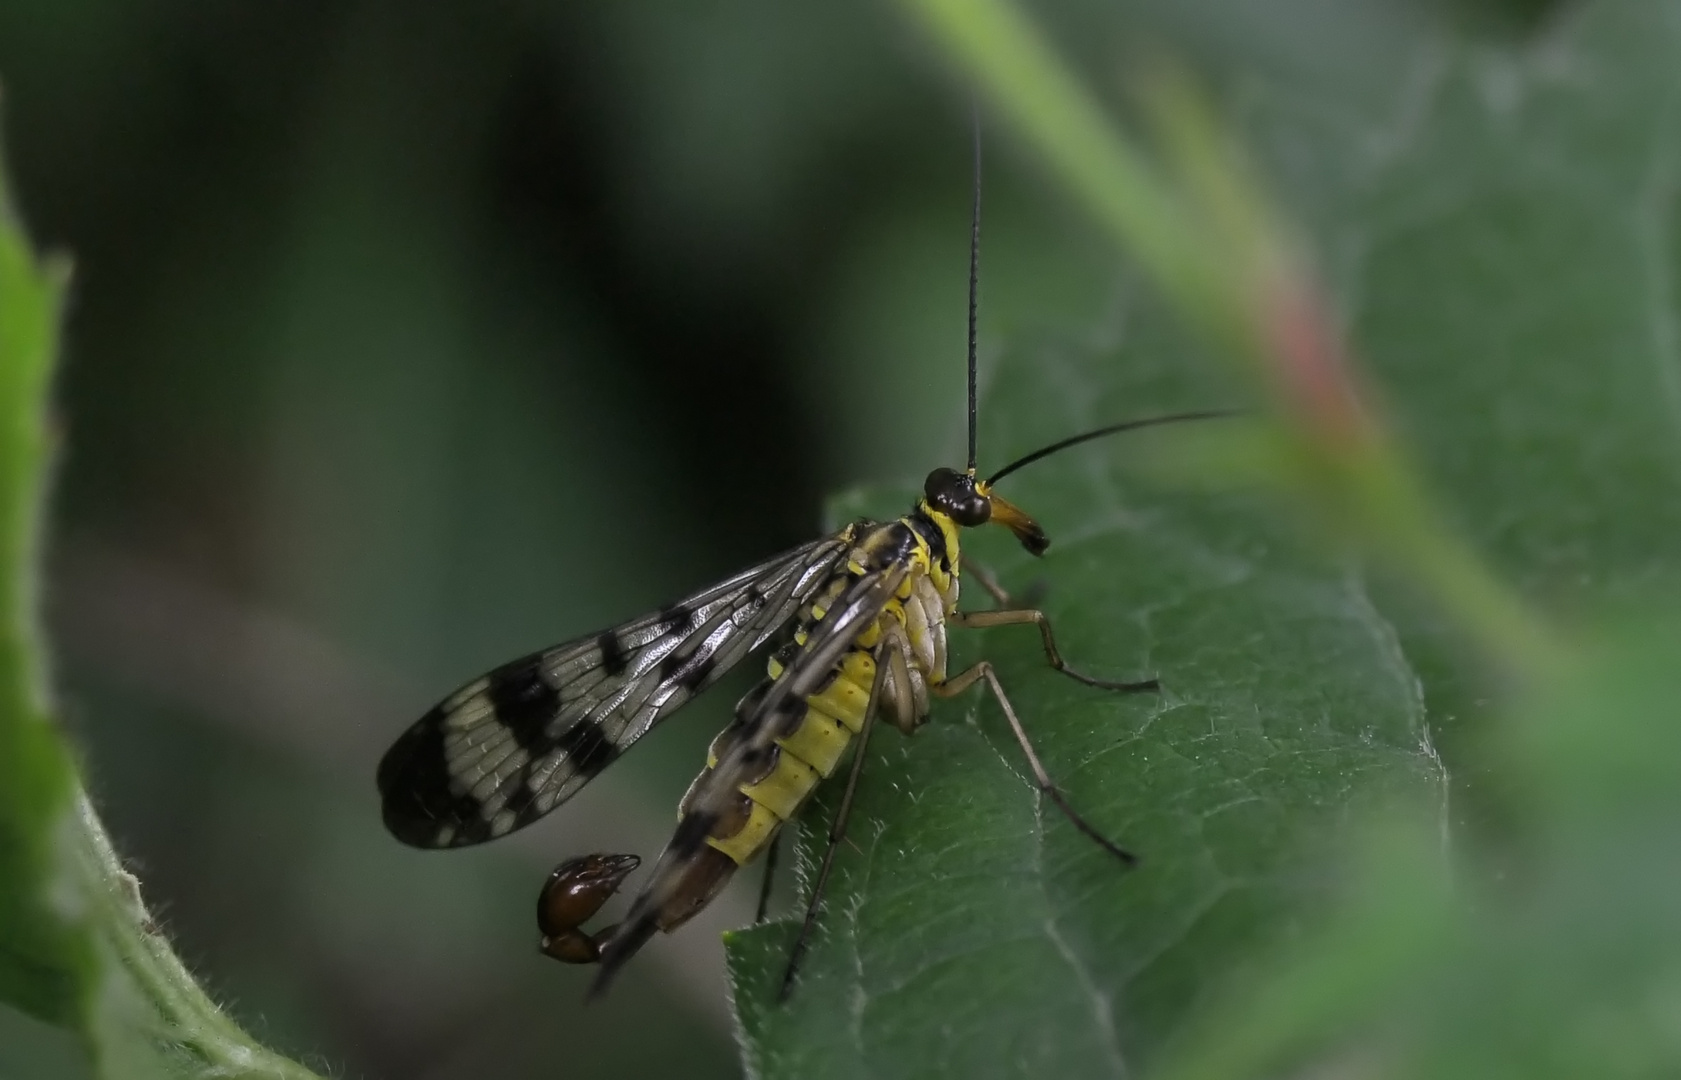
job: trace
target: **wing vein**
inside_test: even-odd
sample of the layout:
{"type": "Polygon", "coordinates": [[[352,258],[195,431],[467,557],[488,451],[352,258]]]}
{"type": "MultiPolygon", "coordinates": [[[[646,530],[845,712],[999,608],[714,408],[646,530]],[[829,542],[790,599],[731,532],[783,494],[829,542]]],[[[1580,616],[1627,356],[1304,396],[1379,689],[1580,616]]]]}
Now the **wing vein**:
{"type": "Polygon", "coordinates": [[[804,544],[657,611],[513,661],[461,687],[412,726],[384,756],[377,775],[388,829],[402,841],[420,847],[453,847],[482,842],[520,828],[564,802],[640,738],[774,636],[831,575],[848,547],[845,533],[804,544]]]}

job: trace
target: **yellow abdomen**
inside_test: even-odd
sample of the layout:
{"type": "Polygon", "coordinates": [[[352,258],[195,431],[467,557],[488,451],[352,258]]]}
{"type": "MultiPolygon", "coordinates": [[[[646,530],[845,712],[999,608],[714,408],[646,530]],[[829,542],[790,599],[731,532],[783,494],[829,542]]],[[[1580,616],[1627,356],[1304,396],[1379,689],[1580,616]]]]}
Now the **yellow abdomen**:
{"type": "MultiPolygon", "coordinates": [[[[956,574],[950,571],[947,559],[933,559],[927,543],[919,538],[911,550],[894,554],[906,560],[908,570],[897,592],[870,624],[857,633],[825,687],[805,698],[805,709],[797,724],[773,738],[775,750],[756,772],[735,786],[741,800],[714,825],[705,843],[743,866],[771,843],[782,824],[792,819],[821,780],[833,775],[853,738],[862,730],[876,678],[876,653],[888,624],[896,624],[911,647],[909,670],[914,686],[908,694],[896,692],[890,670],[882,691],[902,705],[889,718],[907,731],[926,715],[925,677],[942,678],[945,665],[945,615],[956,601],[956,574]]],[[[891,526],[884,526],[863,539],[847,567],[807,608],[789,649],[801,648],[820,626],[831,605],[865,567],[871,542],[886,537],[891,526]]],[[[766,693],[784,674],[783,661],[773,655],[767,665],[767,681],[738,706],[738,722],[715,739],[709,751],[707,769],[690,789],[693,794],[727,753],[753,706],[755,694],[766,693]]],[[[686,797],[678,815],[683,818],[690,801],[686,797]]],[[[947,538],[948,548],[956,548],[954,536],[947,538]]]]}

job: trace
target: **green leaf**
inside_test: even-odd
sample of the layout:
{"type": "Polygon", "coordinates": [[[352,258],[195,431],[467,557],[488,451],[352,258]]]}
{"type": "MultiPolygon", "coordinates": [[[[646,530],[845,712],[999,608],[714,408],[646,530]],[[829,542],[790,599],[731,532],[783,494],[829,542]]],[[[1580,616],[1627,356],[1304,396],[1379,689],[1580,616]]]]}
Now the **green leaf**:
{"type": "MultiPolygon", "coordinates": [[[[1045,607],[1069,663],[1110,678],[1160,677],[1160,694],[1118,695],[1079,685],[1047,669],[1030,628],[957,632],[956,664],[991,659],[1048,768],[1083,814],[1143,857],[1130,873],[1075,830],[1038,796],[998,707],[978,690],[935,707],[933,720],[910,740],[887,728],[877,731],[819,931],[791,1004],[779,1008],[772,996],[793,929],[785,923],[737,935],[729,950],[750,1063],[759,1076],[972,1075],[994,1072],[999,1061],[1029,1075],[1118,1074],[1157,1051],[1185,1010],[1249,948],[1281,936],[1325,898],[1313,868],[1324,844],[1357,808],[1398,796],[1440,801],[1447,777],[1430,751],[1419,688],[1388,626],[1351,570],[1321,556],[1256,500],[1239,495],[1177,494],[1122,475],[1114,459],[1185,437],[1168,430],[1050,460],[1010,479],[1007,494],[1041,520],[1054,542],[1041,565],[1000,537],[976,536],[973,545],[1012,590],[1046,582],[1045,607]]],[[[983,401],[982,458],[993,462],[1104,418],[1182,408],[1190,395],[1165,352],[1104,353],[1053,342],[1014,348],[983,401]]],[[[808,871],[836,804],[832,790],[803,817],[800,850],[808,871]]],[[[846,510],[903,511],[912,492],[871,492],[847,502],[846,510]]]]}
{"type": "Polygon", "coordinates": [[[1348,901],[1328,925],[1279,954],[1276,973],[1255,993],[1208,1014],[1163,1075],[1173,1080],[1223,1080],[1351,1065],[1357,1075],[1434,1077],[1669,1077],[1681,1070],[1681,1044],[1673,1020],[1681,958],[1673,928],[1681,887],[1673,839],[1681,825],[1681,801],[1673,778],[1681,753],[1673,715],[1681,684],[1673,662],[1681,643],[1681,627],[1669,613],[1659,617],[1623,617],[1597,635],[1586,661],[1560,671],[1539,691],[1516,705],[1504,725],[1485,734],[1487,761],[1501,764],[1526,835],[1517,850],[1471,844],[1450,880],[1440,859],[1427,856],[1424,830],[1391,827],[1366,836],[1348,901]],[[1492,875],[1486,863],[1494,857],[1506,872],[1492,875]]]}
{"type": "MultiPolygon", "coordinates": [[[[1619,1024],[1649,1036],[1664,1014],[1669,951],[1641,948],[1673,908],[1672,851],[1593,833],[1602,855],[1549,862],[1537,907],[1475,918],[1443,904],[1444,842],[1453,820],[1487,810],[1481,785],[1506,759],[1471,749],[1500,689],[1463,637],[1403,586],[1332,561],[1284,509],[1233,493],[1175,491],[1117,471],[1139,444],[1096,446],[1012,477],[1007,494],[1041,518],[1056,542],[1041,568],[994,542],[985,555],[1013,590],[1045,578],[1048,610],[1069,661],[1109,677],[1160,676],[1160,698],[1109,698],[1044,671],[1029,631],[966,635],[958,659],[992,658],[1049,768],[1079,809],[1145,857],[1140,870],[1123,874],[1036,798],[997,706],[976,697],[945,704],[912,740],[879,731],[805,973],[791,1003],[777,1005],[773,989],[793,933],[785,922],[736,935],[729,948],[748,1063],[757,1076],[1122,1075],[1218,1041],[1238,1026],[1194,1021],[1301,947],[1314,1031],[1364,1032],[1354,1011],[1425,968],[1409,998],[1444,1037],[1422,1045],[1405,1075],[1486,1075],[1534,1024],[1569,1016],[1605,1019],[1567,1058],[1582,1076],[1580,1046],[1614,1046],[1619,1024]],[[1397,841],[1371,840],[1373,856],[1394,855],[1388,877],[1361,876],[1325,853],[1364,838],[1367,812],[1401,804],[1426,818],[1397,841]],[[1365,880],[1376,916],[1345,912],[1340,936],[1296,946],[1349,881],[1365,880]],[[1627,883],[1590,935],[1595,878],[1627,883]],[[1626,972],[1635,991],[1598,996],[1569,982],[1584,971],[1601,990],[1626,972]],[[1455,775],[1472,779],[1448,798],[1449,772],[1431,746],[1440,735],[1455,775]],[[1402,957],[1384,944],[1428,943],[1402,957]],[[1496,1026],[1481,1045],[1477,1018],[1496,1026]]],[[[1681,5],[1604,2],[1570,9],[1529,44],[1469,44],[1445,32],[1395,40],[1398,76],[1386,92],[1326,101],[1277,76],[1244,72],[1242,124],[1265,174],[1307,226],[1356,343],[1381,379],[1381,395],[1457,528],[1530,598],[1567,615],[1647,594],[1681,595],[1677,302],[1681,5]]],[[[1122,289],[1112,325],[1068,328],[1047,343],[1013,339],[983,402],[983,456],[991,460],[1110,419],[1231,401],[1155,303],[1122,289]]],[[[808,872],[835,804],[832,791],[801,823],[801,860],[808,872]]],[[[845,509],[896,512],[908,489],[850,500],[845,509]]],[[[1478,849],[1466,874],[1490,879],[1505,857],[1478,849]]],[[[1256,1075],[1271,1063],[1238,1055],[1227,1075],[1256,1075]]],[[[1648,1037],[1627,1076],[1664,1059],[1648,1037]]],[[[1586,711],[1572,736],[1598,745],[1586,711]]]]}
{"type": "Polygon", "coordinates": [[[46,653],[37,623],[37,539],[42,529],[51,442],[47,394],[57,343],[66,267],[37,260],[11,205],[0,166],[0,621],[0,1001],[79,1033],[100,1075],[115,1080],[160,1077],[239,1077],[254,1080],[307,1080],[314,1075],[256,1043],[211,1001],[176,956],[144,906],[138,880],[123,867],[77,778],[72,756],[54,721],[43,671],[46,653]]]}
{"type": "MultiPolygon", "coordinates": [[[[1681,587],[1681,462],[1676,455],[1678,184],[1675,104],[1681,91],[1681,4],[1600,3],[1573,7],[1527,49],[1439,48],[1419,53],[1409,93],[1371,140],[1373,154],[1338,154],[1329,118],[1312,119],[1281,94],[1255,110],[1275,149],[1274,165],[1322,233],[1352,255],[1346,267],[1350,314],[1436,485],[1453,496],[1461,526],[1524,591],[1580,618],[1608,607],[1671,610],[1681,587]]],[[[1677,731],[1673,616],[1619,618],[1610,630],[1581,631],[1589,659],[1505,706],[1450,634],[1392,595],[1407,652],[1423,676],[1433,719],[1458,778],[1456,817],[1470,818],[1452,905],[1350,903],[1342,931],[1305,943],[1245,1005],[1218,1012],[1199,1028],[1202,1042],[1168,1076],[1250,1077],[1326,1059],[1373,1076],[1675,1076],[1681,1062],[1672,1016],[1681,963],[1674,946],[1677,731]],[[1403,959],[1381,947],[1400,938],[1421,946],[1403,959]]],[[[1358,893],[1395,899],[1410,860],[1378,839],[1358,893]]]]}
{"type": "Polygon", "coordinates": [[[0,870],[0,998],[43,1020],[71,1023],[79,1013],[79,991],[89,969],[89,945],[80,925],[79,901],[73,891],[54,888],[61,870],[58,841],[70,828],[74,775],[69,756],[52,725],[40,671],[34,568],[50,443],[44,401],[56,346],[64,269],[39,264],[23,235],[0,175],[0,870]]]}

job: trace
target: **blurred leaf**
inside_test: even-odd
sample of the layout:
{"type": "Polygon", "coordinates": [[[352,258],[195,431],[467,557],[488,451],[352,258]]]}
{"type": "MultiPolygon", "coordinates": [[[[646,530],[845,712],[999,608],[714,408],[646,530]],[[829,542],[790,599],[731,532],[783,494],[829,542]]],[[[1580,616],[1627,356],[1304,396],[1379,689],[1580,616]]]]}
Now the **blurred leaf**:
{"type": "Polygon", "coordinates": [[[1402,573],[1509,674],[1529,676],[1548,669],[1564,651],[1545,622],[1505,588],[1451,531],[1363,393],[1343,330],[1292,229],[1281,220],[1221,120],[1177,66],[1159,59],[1144,65],[1138,83],[1155,138],[1155,152],[1110,119],[1083,81],[1071,75],[1057,48],[1011,0],[906,0],[953,59],[1041,157],[1059,182],[1134,261],[1154,289],[1175,304],[1181,323],[1211,347],[1211,357],[1233,366],[1277,431],[1272,479],[1306,502],[1327,540],[1340,536],[1402,573]]]}
{"type": "Polygon", "coordinates": [[[1330,925],[1280,957],[1277,973],[1246,1000],[1210,1013],[1165,1075],[1173,1080],[1217,1080],[1288,1073],[1318,1060],[1352,1065],[1353,1076],[1513,1077],[1669,1077],[1681,1070],[1681,952],[1672,929],[1681,891],[1673,838],[1681,827],[1674,707],[1681,694],[1674,658],[1681,645],[1681,628],[1669,615],[1624,619],[1596,640],[1587,663],[1561,670],[1550,683],[1518,705],[1481,748],[1491,760],[1505,763],[1529,825],[1519,852],[1500,854],[1509,871],[1495,879],[1474,864],[1496,854],[1486,843],[1468,846],[1452,890],[1439,860],[1420,859],[1422,830],[1386,830],[1367,836],[1351,900],[1330,925]]]}
{"type": "Polygon", "coordinates": [[[1449,497],[1465,530],[1526,593],[1575,611],[1681,588],[1675,536],[1681,528],[1681,455],[1676,454],[1680,286],[1673,271],[1681,245],[1675,217],[1681,160],[1675,109],[1681,85],[1681,4],[1609,2],[1576,5],[1543,39],[1500,51],[1441,40],[1415,49],[1412,70],[1382,114],[1343,114],[1313,107],[1278,88],[1259,94],[1247,116],[1278,189],[1312,228],[1350,324],[1431,483],[1449,497]]]}
{"type": "Polygon", "coordinates": [[[80,1031],[104,1077],[225,1076],[303,1080],[313,1075],[257,1045],[210,1001],[172,951],[141,901],[138,882],[122,865],[78,783],[70,754],[54,725],[42,674],[44,649],[38,637],[36,604],[37,540],[48,472],[47,391],[56,347],[65,267],[42,266],[35,258],[0,180],[0,527],[0,613],[7,631],[0,635],[0,998],[40,1018],[80,1031]]]}
{"type": "MultiPolygon", "coordinates": [[[[1607,2],[1573,6],[1533,42],[1500,50],[1442,40],[1418,46],[1388,108],[1366,112],[1326,109],[1273,85],[1254,94],[1244,117],[1280,191],[1317,234],[1326,271],[1415,459],[1468,538],[1524,595],[1565,616],[1681,590],[1681,459],[1674,453],[1678,392],[1677,177],[1675,110],[1681,7],[1607,2]]],[[[1480,760],[1459,753],[1460,738],[1499,700],[1498,685],[1477,669],[1462,642],[1401,590],[1384,581],[1374,594],[1396,623],[1407,655],[1424,680],[1440,745],[1456,775],[1456,817],[1481,818],[1480,760]]]]}
{"type": "MultiPolygon", "coordinates": [[[[1430,737],[1488,711],[1488,681],[1459,643],[1391,584],[1374,592],[1249,500],[1121,485],[1103,463],[1133,452],[1117,445],[1035,467],[1007,492],[1040,517],[1056,541],[1043,566],[1049,612],[1071,662],[1113,677],[1161,676],[1159,698],[1109,698],[1043,671],[1030,635],[964,636],[958,659],[992,658],[1051,771],[1092,819],[1145,856],[1141,870],[1123,875],[1036,798],[995,704],[949,703],[911,743],[878,732],[815,945],[792,1003],[775,1006],[772,991],[793,930],[785,923],[738,934],[730,949],[749,1065],[761,1076],[1124,1074],[1161,1059],[1203,1004],[1253,980],[1324,909],[1343,874],[1324,854],[1370,806],[1426,806],[1429,829],[1375,849],[1425,881],[1442,875],[1448,777],[1430,737]]],[[[1271,176],[1320,241],[1333,286],[1431,480],[1453,495],[1455,519],[1532,598],[1578,608],[1676,583],[1681,459],[1674,453],[1675,373],[1676,42],[1681,6],[1607,3],[1576,8],[1537,42],[1499,49],[1441,38],[1414,43],[1405,76],[1379,111],[1293,97],[1287,85],[1247,85],[1243,119],[1271,176]]],[[[1518,1048],[1502,1034],[1478,1048],[1477,1015],[1517,1037],[1566,1013],[1603,1026],[1559,1053],[1582,1073],[1582,1046],[1614,1047],[1618,1023],[1665,1013],[1666,949],[1629,968],[1631,990],[1594,1006],[1594,993],[1651,932],[1674,889],[1651,850],[1618,872],[1630,891],[1604,932],[1568,940],[1593,893],[1586,877],[1560,876],[1527,916],[1465,922],[1423,884],[1389,896],[1413,923],[1400,940],[1433,940],[1444,956],[1469,939],[1483,943],[1453,971],[1507,970],[1454,988],[1433,981],[1412,999],[1455,1032],[1462,1055],[1419,1049],[1420,1075],[1471,1075],[1518,1048]],[[1525,986],[1507,1014],[1478,1013],[1476,1006],[1525,986]],[[1556,942],[1548,962],[1512,968],[1537,941],[1556,942]]],[[[1062,344],[1016,343],[982,405],[986,461],[1117,416],[1227,403],[1157,308],[1125,296],[1114,327],[1067,329],[1062,344]]],[[[1362,977],[1360,953],[1314,951],[1376,995],[1392,980],[1396,924],[1350,917],[1348,937],[1382,953],[1362,977]]],[[[1024,589],[1041,571],[994,543],[983,548],[1011,588],[1024,589]]],[[[807,865],[835,805],[832,791],[801,823],[807,865]]],[[[908,492],[873,492],[844,509],[897,512],[908,492]]],[[[1318,979],[1312,1000],[1352,1010],[1357,1004],[1318,979]]],[[[1448,762],[1475,774],[1492,766],[1465,749],[1448,762]]],[[[1636,1064],[1666,1060],[1650,1044],[1630,1045],[1636,1064]]],[[[1382,1071],[1356,1053],[1350,1074],[1382,1071]]]]}
{"type": "Polygon", "coordinates": [[[0,635],[0,998],[42,1019],[71,1024],[79,1013],[79,991],[89,969],[88,949],[72,896],[54,886],[58,871],[55,840],[67,830],[75,783],[70,758],[51,723],[40,676],[36,616],[35,556],[48,444],[43,402],[56,345],[63,269],[42,266],[36,259],[17,221],[0,173],[0,613],[5,629],[0,635]]]}

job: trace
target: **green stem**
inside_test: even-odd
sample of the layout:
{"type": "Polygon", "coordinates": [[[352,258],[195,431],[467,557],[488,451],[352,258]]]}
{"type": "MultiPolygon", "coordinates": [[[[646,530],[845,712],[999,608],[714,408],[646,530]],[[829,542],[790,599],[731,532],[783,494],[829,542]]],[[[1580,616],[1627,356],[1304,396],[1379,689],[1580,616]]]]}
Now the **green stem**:
{"type": "Polygon", "coordinates": [[[1115,235],[1180,303],[1213,319],[1222,306],[1213,298],[1217,273],[1200,257],[1203,250],[1182,204],[1148,161],[1106,122],[1100,105],[1071,74],[1027,18],[1006,0],[902,0],[928,26],[1016,128],[1086,204],[1097,219],[1115,235]]]}
{"type": "MultiPolygon", "coordinates": [[[[190,1058],[189,1075],[205,1077],[238,1077],[253,1080],[319,1080],[318,1075],[262,1046],[231,1019],[204,992],[156,926],[141,897],[138,880],[124,868],[84,791],[76,795],[73,874],[90,902],[89,922],[103,960],[113,961],[154,1015],[145,1018],[143,1036],[170,1055],[190,1058]]],[[[118,1048],[109,1036],[101,1034],[95,1018],[94,1052],[102,1058],[118,1048]]]]}
{"type": "Polygon", "coordinates": [[[37,258],[14,211],[0,166],[0,916],[0,981],[9,1001],[55,1023],[79,1026],[104,1078],[143,1076],[242,1077],[251,1080],[314,1080],[315,1074],[261,1046],[224,1014],[196,983],[145,910],[137,880],[124,869],[76,776],[74,757],[54,722],[45,675],[46,650],[37,615],[38,549],[53,445],[48,398],[69,266],[37,258]]]}
{"type": "Polygon", "coordinates": [[[1530,680],[1544,676],[1565,652],[1545,623],[1499,582],[1468,547],[1449,531],[1414,474],[1355,392],[1356,379],[1334,321],[1276,214],[1187,84],[1170,76],[1157,81],[1152,105],[1174,169],[1164,174],[1116,128],[1035,27],[1010,0],[904,0],[1097,220],[1158,284],[1189,328],[1203,336],[1272,402],[1276,431],[1294,450],[1276,481],[1304,492],[1344,535],[1352,535],[1407,573],[1508,672],[1530,680]]]}
{"type": "Polygon", "coordinates": [[[1553,627],[1496,578],[1472,550],[1444,523],[1413,473],[1392,450],[1371,462],[1348,487],[1366,504],[1353,512],[1371,531],[1371,543],[1391,561],[1409,571],[1444,611],[1509,673],[1533,684],[1554,675],[1572,653],[1553,627]]]}

